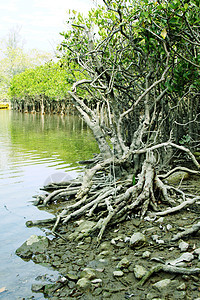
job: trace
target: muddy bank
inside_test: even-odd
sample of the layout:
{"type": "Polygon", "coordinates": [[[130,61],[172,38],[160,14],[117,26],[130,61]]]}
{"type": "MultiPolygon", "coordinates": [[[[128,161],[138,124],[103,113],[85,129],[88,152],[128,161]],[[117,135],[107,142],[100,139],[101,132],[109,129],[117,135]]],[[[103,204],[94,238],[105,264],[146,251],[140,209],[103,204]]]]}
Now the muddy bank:
{"type": "MultiPolygon", "coordinates": [[[[47,299],[69,299],[73,298],[82,299],[193,299],[200,299],[200,276],[199,272],[200,264],[200,231],[172,242],[174,236],[200,221],[200,204],[196,203],[178,213],[161,217],[147,216],[144,220],[140,220],[136,215],[112,228],[107,229],[100,246],[96,246],[95,236],[89,236],[82,240],[76,240],[79,234],[92,225],[92,220],[81,219],[66,226],[60,226],[58,231],[59,235],[55,238],[47,237],[41,239],[33,236],[27,243],[28,249],[26,253],[17,249],[17,254],[26,259],[30,259],[37,263],[52,267],[60,272],[60,276],[56,282],[46,284],[41,282],[32,286],[32,291],[43,293],[47,299]],[[164,270],[155,270],[142,286],[141,281],[151,268],[162,265],[185,270],[198,270],[192,274],[181,274],[164,270]]],[[[182,184],[188,189],[192,189],[199,193],[199,177],[182,184]]],[[[47,210],[60,210],[65,204],[61,203],[56,206],[51,205],[47,210]]],[[[163,206],[163,210],[167,208],[163,206]]]]}

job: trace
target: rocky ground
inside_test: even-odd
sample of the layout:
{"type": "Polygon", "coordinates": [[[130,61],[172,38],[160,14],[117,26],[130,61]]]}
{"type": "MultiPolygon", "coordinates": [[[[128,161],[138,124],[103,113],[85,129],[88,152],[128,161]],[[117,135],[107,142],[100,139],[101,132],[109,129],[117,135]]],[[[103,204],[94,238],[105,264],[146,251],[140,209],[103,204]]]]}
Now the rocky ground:
{"type": "MultiPolygon", "coordinates": [[[[186,236],[181,240],[172,241],[172,237],[200,221],[200,204],[197,203],[175,214],[162,217],[147,216],[144,220],[140,220],[136,215],[115,227],[106,230],[101,244],[97,248],[94,235],[76,242],[78,235],[90,226],[94,225],[93,221],[81,219],[70,224],[66,227],[59,227],[59,236],[55,238],[33,236],[28,239],[16,252],[20,256],[25,259],[31,259],[36,263],[52,267],[59,271],[60,276],[56,282],[46,283],[41,280],[32,286],[32,291],[42,293],[49,299],[98,299],[155,299],[200,299],[200,273],[188,274],[180,274],[156,269],[143,285],[141,281],[149,270],[156,266],[171,266],[188,270],[200,268],[200,234],[197,230],[195,234],[186,236]]],[[[200,193],[200,179],[196,177],[181,183],[185,189],[194,189],[196,193],[200,193]]],[[[53,210],[52,205],[49,210],[53,210]]]]}

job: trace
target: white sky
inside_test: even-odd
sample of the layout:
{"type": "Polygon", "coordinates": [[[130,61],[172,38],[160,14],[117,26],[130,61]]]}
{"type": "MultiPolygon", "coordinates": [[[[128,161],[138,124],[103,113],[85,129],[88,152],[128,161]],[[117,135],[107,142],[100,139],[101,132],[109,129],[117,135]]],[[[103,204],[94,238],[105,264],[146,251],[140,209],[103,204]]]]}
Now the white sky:
{"type": "Polygon", "coordinates": [[[67,27],[66,25],[67,13],[66,13],[69,9],[73,9],[85,13],[91,8],[94,7],[96,2],[102,5],[102,0],[5,0],[1,0],[0,7],[0,40],[7,37],[5,36],[14,28],[21,28],[20,35],[24,41],[24,47],[26,50],[35,48],[44,51],[51,52],[55,49],[57,45],[62,39],[58,33],[65,31],[67,27]]]}

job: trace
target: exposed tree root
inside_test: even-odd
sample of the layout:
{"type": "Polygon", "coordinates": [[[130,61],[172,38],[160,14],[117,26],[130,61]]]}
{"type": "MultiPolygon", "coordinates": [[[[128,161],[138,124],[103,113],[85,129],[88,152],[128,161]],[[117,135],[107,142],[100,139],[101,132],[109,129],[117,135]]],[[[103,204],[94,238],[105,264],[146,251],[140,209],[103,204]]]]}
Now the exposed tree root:
{"type": "Polygon", "coordinates": [[[194,204],[196,201],[200,199],[200,197],[196,197],[192,199],[189,199],[183,202],[179,205],[178,205],[175,207],[173,207],[161,212],[156,212],[155,215],[159,216],[163,216],[169,214],[180,211],[181,209],[185,208],[190,205],[194,204]]]}
{"type": "MultiPolygon", "coordinates": [[[[90,169],[86,170],[85,175],[81,178],[63,183],[57,184],[53,183],[45,187],[44,190],[49,191],[54,190],[43,199],[41,198],[40,203],[43,201],[42,205],[45,206],[60,199],[65,200],[76,199],[76,202],[72,204],[66,204],[65,208],[58,215],[54,221],[52,232],[55,233],[60,223],[66,224],[71,220],[77,219],[83,216],[92,218],[96,221],[96,225],[87,232],[79,236],[79,238],[87,236],[98,231],[97,243],[100,242],[105,231],[108,226],[118,223],[137,212],[141,219],[152,209],[155,216],[164,216],[164,215],[177,212],[186,207],[195,203],[200,197],[193,197],[192,195],[186,194],[178,188],[173,187],[165,184],[162,180],[166,178],[173,173],[181,170],[193,174],[199,174],[199,171],[194,171],[188,168],[178,167],[165,174],[157,175],[155,167],[156,162],[152,151],[146,151],[146,158],[143,164],[141,172],[133,183],[134,174],[127,174],[126,172],[119,178],[112,174],[115,170],[110,166],[113,164],[120,166],[128,159],[129,155],[124,156],[123,158],[114,160],[110,158],[98,163],[90,169]],[[166,204],[171,207],[163,211],[157,211],[160,203],[166,204]]],[[[36,221],[28,224],[41,224],[43,221],[36,221]]],[[[163,146],[174,146],[169,143],[163,146]]],[[[139,150],[135,153],[144,153],[139,150]]],[[[192,158],[192,154],[188,153],[192,158]]],[[[52,219],[48,221],[52,222],[52,219]]]]}
{"type": "Polygon", "coordinates": [[[200,222],[197,223],[193,225],[193,226],[189,228],[184,231],[177,234],[172,237],[171,241],[175,241],[185,237],[189,235],[191,235],[199,231],[200,229],[200,222]]]}
{"type": "Polygon", "coordinates": [[[168,273],[179,274],[187,274],[185,275],[199,274],[200,272],[200,268],[190,268],[192,269],[187,268],[177,267],[169,265],[157,264],[159,265],[154,266],[145,274],[141,280],[140,279],[139,285],[144,285],[144,284],[151,276],[151,275],[160,271],[163,271],[168,273]]]}

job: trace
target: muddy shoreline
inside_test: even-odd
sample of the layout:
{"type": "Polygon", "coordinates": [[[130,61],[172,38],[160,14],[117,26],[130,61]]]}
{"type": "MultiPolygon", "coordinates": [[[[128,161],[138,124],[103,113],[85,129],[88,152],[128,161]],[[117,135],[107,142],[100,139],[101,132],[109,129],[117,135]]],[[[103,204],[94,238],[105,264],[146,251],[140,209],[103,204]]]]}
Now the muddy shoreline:
{"type": "MultiPolygon", "coordinates": [[[[92,220],[79,220],[71,223],[66,227],[62,225],[58,229],[59,236],[53,238],[47,235],[48,240],[44,248],[30,252],[28,256],[18,255],[25,259],[30,259],[34,262],[44,265],[59,271],[60,276],[56,282],[46,283],[41,281],[37,284],[32,284],[33,300],[37,292],[42,293],[48,299],[112,299],[114,300],[121,299],[200,299],[200,274],[179,274],[160,271],[153,273],[144,285],[139,285],[140,280],[144,275],[148,271],[154,266],[161,264],[170,264],[181,257],[184,254],[190,257],[176,265],[187,269],[200,268],[200,233],[185,237],[183,240],[171,241],[172,237],[177,233],[191,226],[200,220],[200,205],[197,203],[175,214],[162,217],[155,217],[147,216],[144,220],[140,220],[136,215],[113,228],[109,227],[106,231],[101,243],[97,248],[95,236],[89,236],[84,239],[79,241],[75,241],[78,233],[82,226],[92,220]],[[130,239],[134,233],[140,233],[145,236],[145,240],[134,245],[130,245],[130,239]],[[186,248],[180,246],[182,241],[186,248]]],[[[197,190],[200,182],[199,177],[187,180],[186,187],[193,187],[197,190]]],[[[64,204],[59,202],[58,204],[49,206],[48,211],[52,212],[58,209],[60,210],[64,204]]],[[[167,208],[163,206],[163,210],[167,208]]]]}

